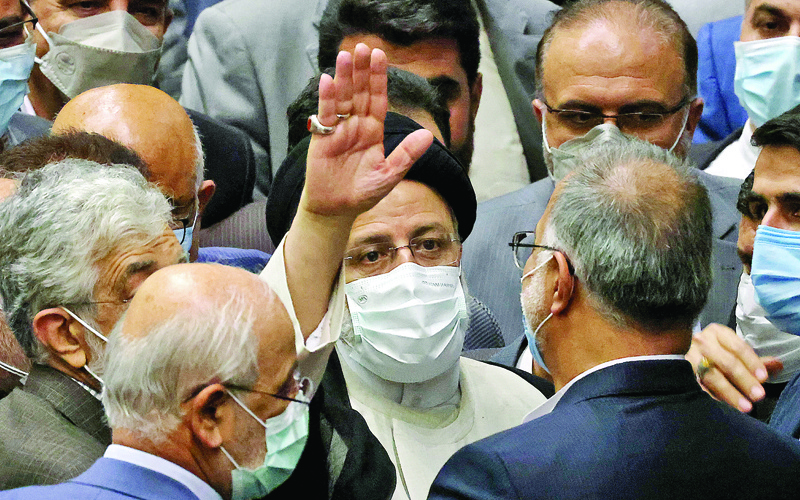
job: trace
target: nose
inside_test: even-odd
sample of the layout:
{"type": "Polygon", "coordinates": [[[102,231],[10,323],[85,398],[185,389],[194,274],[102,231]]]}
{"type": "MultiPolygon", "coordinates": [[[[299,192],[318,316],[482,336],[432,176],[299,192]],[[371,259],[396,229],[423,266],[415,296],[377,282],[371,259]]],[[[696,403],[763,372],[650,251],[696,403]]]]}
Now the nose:
{"type": "Polygon", "coordinates": [[[761,221],[761,225],[767,226],[780,229],[791,229],[787,225],[785,218],[781,214],[777,207],[774,206],[769,208],[764,216],[761,221]]]}
{"type": "Polygon", "coordinates": [[[396,248],[395,263],[397,265],[403,264],[409,262],[416,262],[413,254],[409,246],[404,246],[396,248]]]}

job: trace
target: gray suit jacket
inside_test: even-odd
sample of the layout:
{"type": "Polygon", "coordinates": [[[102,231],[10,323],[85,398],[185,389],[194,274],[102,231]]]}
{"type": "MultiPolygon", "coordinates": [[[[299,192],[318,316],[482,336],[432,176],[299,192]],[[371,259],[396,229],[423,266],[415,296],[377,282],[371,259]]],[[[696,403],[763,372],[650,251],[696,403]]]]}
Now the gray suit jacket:
{"type": "Polygon", "coordinates": [[[50,367],[34,364],[31,370],[24,388],[15,390],[0,402],[0,490],[24,486],[61,483],[84,472],[103,454],[111,439],[111,432],[104,422],[104,411],[101,403],[70,377],[50,367]]]}
{"type": "MultiPolygon", "coordinates": [[[[498,321],[507,346],[523,333],[523,319],[520,301],[521,286],[520,282],[521,272],[515,267],[509,243],[513,234],[518,231],[534,230],[554,189],[554,182],[549,178],[545,178],[514,192],[479,204],[476,221],[470,237],[464,242],[462,264],[471,293],[490,309],[498,321]]],[[[701,180],[708,189],[713,212],[713,235],[712,262],[714,278],[708,301],[700,316],[700,322],[704,326],[712,322],[728,324],[735,302],[741,267],[736,251],[739,215],[735,207],[739,189],[739,180],[713,176],[698,170],[701,180]]]]}
{"type": "Polygon", "coordinates": [[[316,72],[318,43],[318,23],[326,4],[326,0],[226,0],[204,10],[199,16],[188,44],[188,61],[184,70],[181,101],[185,107],[199,111],[243,130],[250,138],[256,161],[256,187],[264,193],[268,192],[273,174],[286,156],[288,144],[287,108],[316,72]]]}
{"type": "Polygon", "coordinates": [[[511,106],[520,139],[526,158],[530,178],[534,180],[546,177],[547,173],[542,154],[542,139],[541,128],[533,113],[532,104],[536,88],[535,61],[537,45],[550,22],[552,15],[560,7],[548,0],[478,0],[478,4],[496,64],[511,106]]]}

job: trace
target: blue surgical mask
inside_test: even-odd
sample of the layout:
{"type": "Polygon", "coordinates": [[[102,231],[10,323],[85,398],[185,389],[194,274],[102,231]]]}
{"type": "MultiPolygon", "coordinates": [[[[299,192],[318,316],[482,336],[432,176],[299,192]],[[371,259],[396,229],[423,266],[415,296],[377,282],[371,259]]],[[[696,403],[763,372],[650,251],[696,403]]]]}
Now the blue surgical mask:
{"type": "Polygon", "coordinates": [[[281,414],[263,421],[237,398],[231,393],[232,399],[265,428],[267,450],[263,464],[254,470],[241,467],[222,446],[222,451],[236,468],[232,472],[232,500],[249,500],[265,497],[286,481],[298,464],[308,438],[309,428],[309,406],[307,402],[293,400],[281,414]]]}
{"type": "MultiPolygon", "coordinates": [[[[523,306],[523,322],[524,332],[528,343],[528,347],[536,364],[549,373],[550,372],[545,363],[540,350],[537,339],[538,332],[547,321],[554,315],[551,313],[542,321],[540,322],[535,331],[531,330],[530,322],[525,313],[525,309],[523,306]]],[[[521,283],[528,277],[534,274],[539,269],[550,261],[553,256],[551,255],[550,257],[536,266],[530,271],[524,274],[521,279],[521,283]]]]}
{"type": "Polygon", "coordinates": [[[173,231],[183,250],[187,253],[189,253],[192,246],[192,242],[194,225],[180,229],[174,229],[173,231]],[[181,242],[182,238],[184,240],[181,242]]]}
{"type": "Polygon", "coordinates": [[[734,42],[736,65],[734,84],[735,93],[753,123],[757,127],[800,104],[800,36],[785,36],[771,39],[742,42],[734,42]]]}
{"type": "Polygon", "coordinates": [[[759,304],[766,312],[767,319],[782,331],[800,336],[800,232],[779,229],[761,225],[756,232],[751,273],[751,278],[759,304]]]}
{"type": "Polygon", "coordinates": [[[21,44],[0,50],[0,135],[5,133],[11,118],[19,109],[28,90],[27,84],[34,62],[36,46],[31,35],[21,44]]]}

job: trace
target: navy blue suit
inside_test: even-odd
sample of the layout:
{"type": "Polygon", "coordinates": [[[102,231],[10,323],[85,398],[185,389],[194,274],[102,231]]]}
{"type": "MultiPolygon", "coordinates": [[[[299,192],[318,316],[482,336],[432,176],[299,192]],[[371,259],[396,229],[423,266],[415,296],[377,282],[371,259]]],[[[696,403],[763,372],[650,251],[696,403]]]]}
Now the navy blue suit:
{"type": "Polygon", "coordinates": [[[800,373],[797,373],[787,384],[781,393],[780,397],[770,419],[769,425],[779,433],[791,436],[796,439],[800,439],[800,373]]]}
{"type": "Polygon", "coordinates": [[[760,422],[714,400],[699,388],[689,363],[682,360],[644,360],[617,364],[587,375],[567,390],[552,412],[537,419],[462,448],[442,468],[431,489],[430,499],[629,498],[633,499],[796,498],[800,495],[800,443],[776,433],[760,422]]]}
{"type": "Polygon", "coordinates": [[[50,500],[79,499],[108,500],[124,499],[159,500],[197,500],[196,496],[183,484],[158,472],[122,461],[108,458],[100,458],[85,472],[79,476],[64,483],[48,486],[33,486],[0,492],[0,500],[24,499],[29,500],[50,500]]]}

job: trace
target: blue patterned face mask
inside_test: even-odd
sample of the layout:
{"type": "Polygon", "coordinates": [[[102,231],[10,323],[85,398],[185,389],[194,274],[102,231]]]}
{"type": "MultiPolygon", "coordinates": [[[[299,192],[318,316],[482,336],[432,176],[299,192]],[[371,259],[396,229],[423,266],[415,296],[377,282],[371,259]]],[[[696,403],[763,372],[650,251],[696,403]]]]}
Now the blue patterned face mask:
{"type": "Polygon", "coordinates": [[[755,238],[751,274],[751,278],[759,304],[766,312],[767,319],[782,331],[800,336],[800,232],[774,228],[762,225],[758,227],[755,238]]]}
{"type": "Polygon", "coordinates": [[[734,84],[735,93],[753,123],[757,127],[800,104],[800,36],[785,36],[771,39],[742,42],[734,42],[736,65],[734,84]]]}

